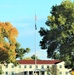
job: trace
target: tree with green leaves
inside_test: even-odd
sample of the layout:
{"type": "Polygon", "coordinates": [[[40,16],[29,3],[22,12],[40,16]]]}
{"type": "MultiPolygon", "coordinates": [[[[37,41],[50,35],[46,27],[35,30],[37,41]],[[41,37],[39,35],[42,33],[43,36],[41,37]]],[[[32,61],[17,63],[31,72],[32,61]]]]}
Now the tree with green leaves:
{"type": "Polygon", "coordinates": [[[2,69],[2,66],[0,64],[0,75],[2,75],[4,73],[2,69]]]}
{"type": "Polygon", "coordinates": [[[37,57],[39,56],[33,55],[31,57],[27,57],[22,60],[35,60],[36,59],[37,60],[41,60],[37,57]]]}
{"type": "Polygon", "coordinates": [[[23,49],[25,48],[20,48],[20,43],[17,42],[15,45],[16,46],[16,50],[15,50],[17,54],[16,53],[16,58],[18,58],[22,60],[25,54],[31,51],[30,50],[29,48],[23,49]]]}
{"type": "Polygon", "coordinates": [[[36,59],[37,60],[41,60],[37,57],[39,56],[33,55],[31,57],[34,61],[36,59]]]}
{"type": "Polygon", "coordinates": [[[59,68],[58,70],[57,65],[53,64],[55,65],[50,66],[52,67],[47,67],[46,71],[47,73],[47,75],[59,75],[59,68]]]}
{"type": "Polygon", "coordinates": [[[41,38],[42,36],[42,41],[41,39],[40,44],[41,48],[47,50],[47,57],[50,58],[57,59],[65,61],[65,67],[68,68],[74,68],[74,2],[73,2],[69,0],[66,0],[61,3],[62,4],[52,6],[51,15],[49,15],[47,21],[46,20],[46,25],[49,27],[45,29],[46,28],[41,27],[40,31],[39,31],[41,38]]]}

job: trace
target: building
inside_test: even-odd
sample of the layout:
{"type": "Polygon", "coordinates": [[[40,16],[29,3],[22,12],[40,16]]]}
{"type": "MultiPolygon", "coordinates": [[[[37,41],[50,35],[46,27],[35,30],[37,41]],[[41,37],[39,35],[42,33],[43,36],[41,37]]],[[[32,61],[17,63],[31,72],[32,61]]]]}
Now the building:
{"type": "Polygon", "coordinates": [[[65,69],[64,66],[64,62],[63,62],[59,60],[35,60],[37,61],[33,60],[18,60],[19,64],[18,66],[14,66],[11,62],[10,64],[6,66],[2,66],[2,68],[4,72],[4,74],[2,75],[48,75],[48,72],[49,74],[51,69],[52,71],[52,73],[56,75],[70,75],[69,70],[70,69],[65,69]]]}
{"type": "Polygon", "coordinates": [[[56,65],[56,66],[59,71],[58,73],[57,71],[57,75],[71,75],[71,71],[70,73],[71,69],[68,69],[64,67],[64,61],[63,61],[57,64],[56,65]]]}

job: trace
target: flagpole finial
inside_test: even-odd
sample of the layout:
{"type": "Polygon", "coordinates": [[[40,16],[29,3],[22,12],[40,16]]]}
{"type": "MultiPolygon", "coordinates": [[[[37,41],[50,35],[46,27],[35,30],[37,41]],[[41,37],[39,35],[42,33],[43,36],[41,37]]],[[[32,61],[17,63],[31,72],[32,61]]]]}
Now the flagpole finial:
{"type": "Polygon", "coordinates": [[[35,12],[35,23],[37,21],[37,17],[35,12]]]}

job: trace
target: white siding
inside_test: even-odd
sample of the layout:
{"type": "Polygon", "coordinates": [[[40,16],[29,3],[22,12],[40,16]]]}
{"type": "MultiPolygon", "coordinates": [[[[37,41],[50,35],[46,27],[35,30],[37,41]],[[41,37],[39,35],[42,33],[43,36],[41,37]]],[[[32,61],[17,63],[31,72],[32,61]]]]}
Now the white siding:
{"type": "MultiPolygon", "coordinates": [[[[14,64],[9,64],[7,69],[6,67],[2,65],[2,70],[3,68],[4,74],[2,75],[6,75],[6,72],[8,72],[8,75],[12,75],[12,72],[16,73],[14,74],[17,75],[24,75],[24,71],[34,71],[36,68],[35,66],[37,65],[38,67],[37,69],[40,70],[46,70],[48,65],[49,67],[49,68],[53,66],[51,65],[55,65],[56,68],[57,67],[58,70],[56,75],[70,75],[69,70],[71,69],[65,69],[64,66],[64,62],[63,62],[56,64],[57,65],[53,64],[36,64],[36,65],[34,64],[21,64],[12,68],[12,65],[14,64]],[[43,65],[44,68],[42,68],[43,65]],[[22,67],[19,67],[20,66],[22,67]],[[24,66],[25,66],[25,67],[24,68],[24,66]]],[[[47,72],[45,71],[45,75],[47,75],[47,72]]],[[[28,73],[29,73],[30,72],[28,72],[28,73]]],[[[34,73],[35,72],[33,72],[33,73],[34,73]]]]}
{"type": "Polygon", "coordinates": [[[64,62],[62,62],[57,64],[57,69],[59,70],[58,75],[70,75],[70,72],[69,71],[71,70],[64,67],[64,62]]]}

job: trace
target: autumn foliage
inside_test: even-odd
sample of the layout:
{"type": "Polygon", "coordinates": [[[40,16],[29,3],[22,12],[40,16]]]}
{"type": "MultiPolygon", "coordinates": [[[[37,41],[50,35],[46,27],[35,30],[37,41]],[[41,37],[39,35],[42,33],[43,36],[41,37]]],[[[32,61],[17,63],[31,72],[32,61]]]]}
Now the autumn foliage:
{"type": "Polygon", "coordinates": [[[18,37],[18,32],[16,28],[12,26],[9,22],[5,22],[4,24],[4,22],[0,22],[0,62],[15,62],[16,60],[16,54],[17,54],[15,50],[16,50],[16,46],[15,45],[17,41],[16,40],[17,35],[18,37]]]}

